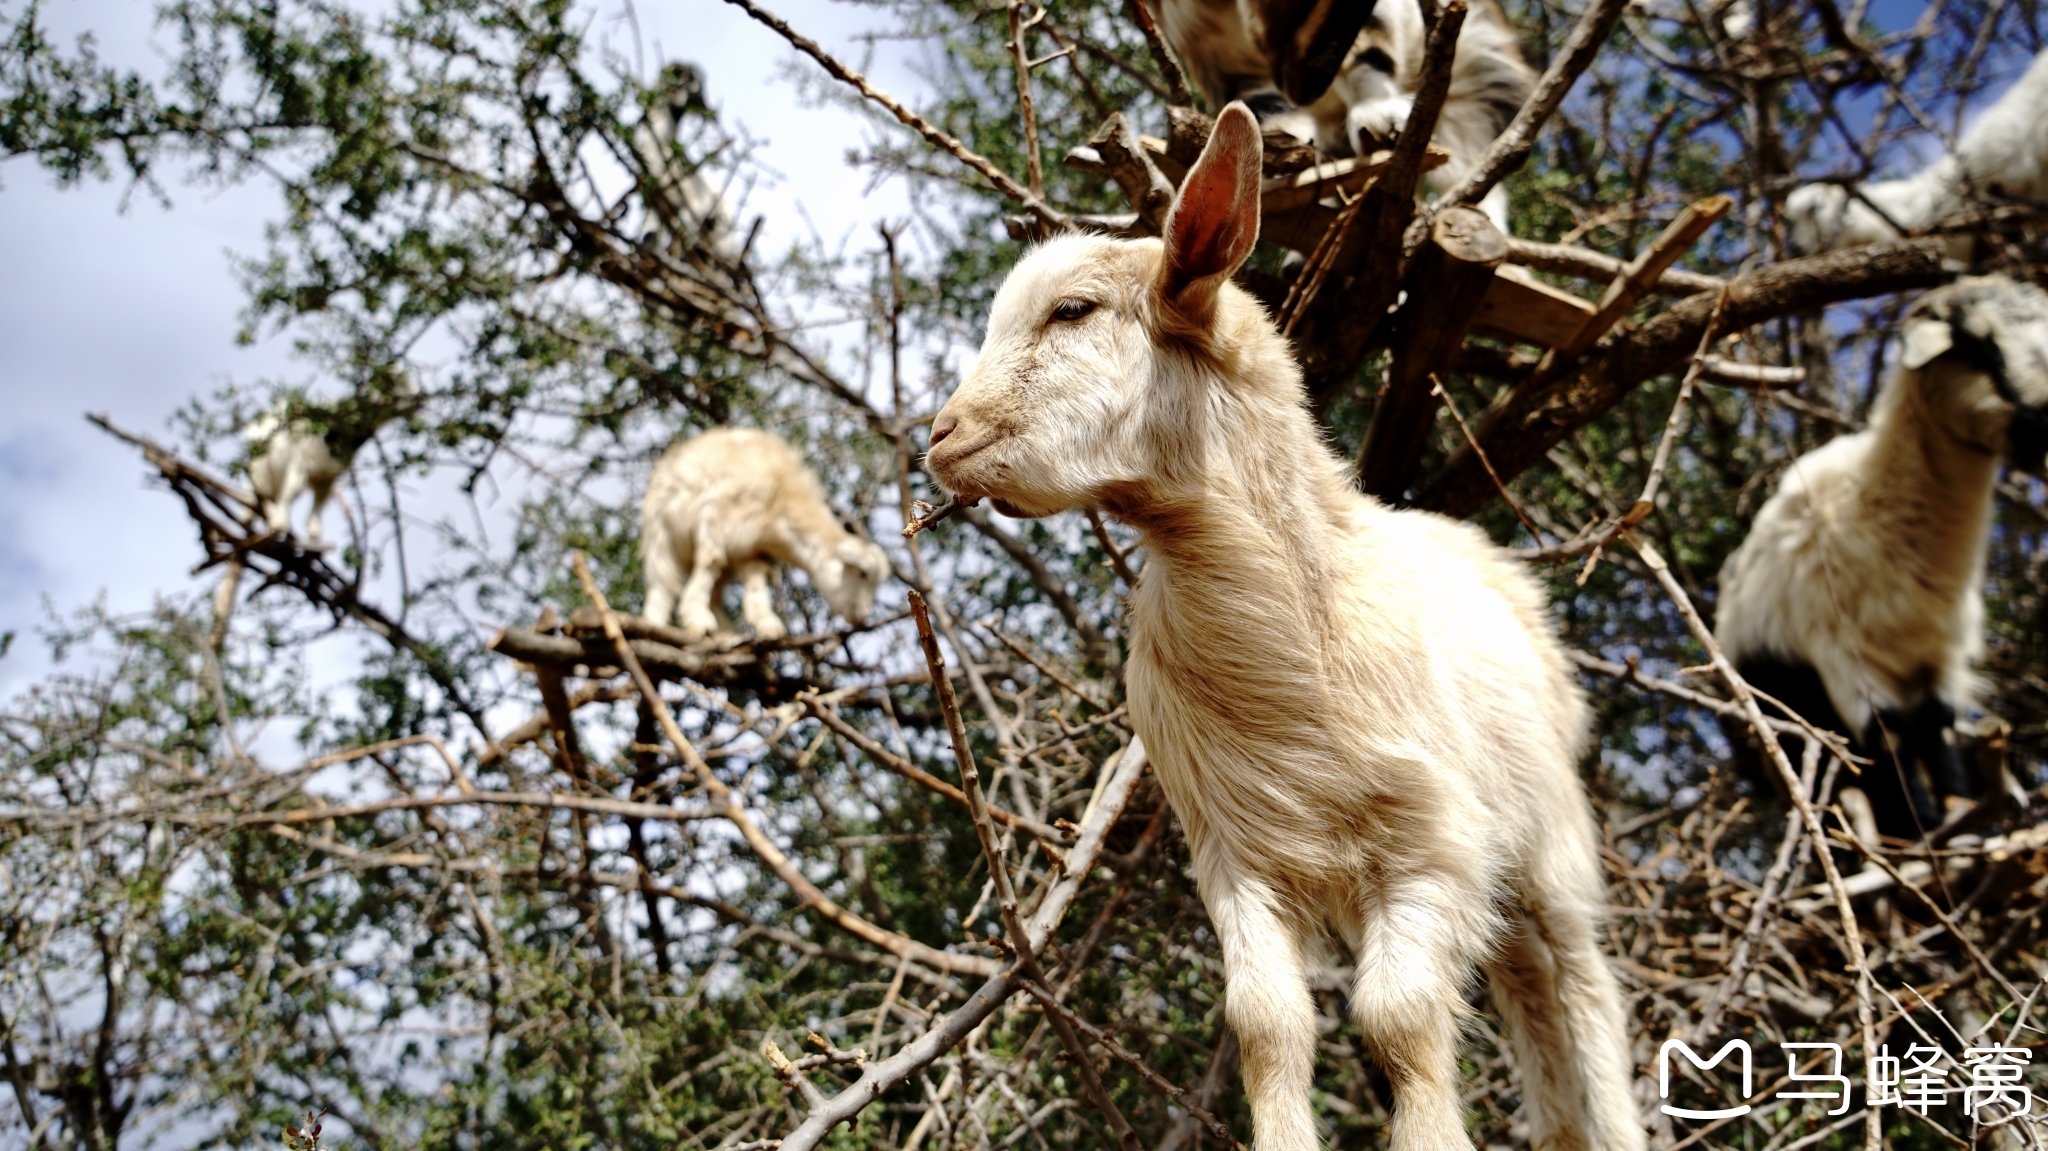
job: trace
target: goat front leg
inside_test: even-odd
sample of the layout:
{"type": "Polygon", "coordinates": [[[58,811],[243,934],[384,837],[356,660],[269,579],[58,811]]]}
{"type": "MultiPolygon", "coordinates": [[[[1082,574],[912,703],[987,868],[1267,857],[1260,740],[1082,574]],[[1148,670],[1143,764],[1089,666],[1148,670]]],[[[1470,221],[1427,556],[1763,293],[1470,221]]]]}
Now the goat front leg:
{"type": "Polygon", "coordinates": [[[1496,930],[1490,901],[1433,879],[1397,879],[1368,899],[1361,919],[1352,1007],[1361,1031],[1393,1088],[1394,1102],[1389,1143],[1392,1151],[1468,1151],[1473,1146],[1464,1128],[1457,1067],[1457,1043],[1468,1010],[1462,988],[1496,930]]]}
{"type": "Polygon", "coordinates": [[[691,572],[682,589],[679,606],[679,626],[695,639],[720,632],[720,618],[714,610],[714,599],[726,567],[727,559],[724,547],[705,526],[701,525],[695,531],[691,572]]]}
{"type": "Polygon", "coordinates": [[[1308,934],[1277,893],[1252,880],[1231,877],[1215,884],[1204,882],[1205,901],[1220,942],[1226,973],[1225,1016],[1240,1043],[1242,1075],[1253,1118],[1255,1151],[1318,1151],[1319,1140],[1310,1104],[1315,1036],[1314,1007],[1306,976],[1305,953],[1308,934]]]}
{"type": "Polygon", "coordinates": [[[787,636],[787,629],[774,610],[769,580],[770,569],[768,564],[759,560],[749,560],[736,566],[734,575],[742,584],[742,615],[758,639],[779,639],[787,636]]]}

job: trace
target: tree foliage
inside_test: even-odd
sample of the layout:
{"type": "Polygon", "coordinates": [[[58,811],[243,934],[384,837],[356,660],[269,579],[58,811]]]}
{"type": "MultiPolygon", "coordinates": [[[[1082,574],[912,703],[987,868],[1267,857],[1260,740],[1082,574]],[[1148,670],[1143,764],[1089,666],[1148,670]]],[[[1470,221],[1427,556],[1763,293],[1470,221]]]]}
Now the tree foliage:
{"type": "MultiPolygon", "coordinates": [[[[847,253],[678,236],[638,135],[661,90],[596,29],[599,10],[558,0],[186,0],[158,10],[165,66],[142,74],[104,64],[90,38],[58,43],[36,4],[1,9],[0,144],[15,179],[117,180],[166,199],[175,183],[268,182],[281,196],[265,251],[243,259],[247,338],[290,337],[318,380],[195,396],[177,421],[178,453],[233,478],[248,464],[237,430],[262,409],[362,437],[330,584],[267,580],[221,621],[209,605],[168,600],[135,617],[89,613],[49,627],[65,669],[0,713],[0,1051],[9,1088],[0,1121],[6,1146],[256,1145],[322,1111],[331,1147],[770,1147],[811,1108],[799,1077],[833,1092],[959,1012],[1002,951],[986,860],[965,807],[888,767],[893,760],[957,781],[942,708],[902,610],[906,586],[933,599],[991,801],[1036,824],[1086,823],[1130,739],[1120,676],[1129,532],[1077,514],[1022,525],[971,512],[904,542],[897,531],[934,492],[918,465],[924,433],[1020,244],[990,183],[798,58],[799,89],[873,118],[857,163],[908,186],[916,211],[847,253]],[[549,722],[540,680],[484,642],[499,625],[602,644],[565,617],[589,600],[568,562],[579,551],[616,607],[639,606],[636,499],[655,456],[676,436],[727,421],[774,428],[802,447],[850,524],[888,545],[899,574],[870,628],[843,628],[799,579],[778,593],[792,632],[832,641],[750,646],[747,674],[666,678],[661,692],[711,773],[822,896],[883,932],[953,958],[908,958],[834,924],[727,821],[691,815],[714,794],[618,675],[571,663],[574,742],[549,722]],[[334,628],[362,632],[371,653],[344,690],[315,688],[303,652],[334,628]],[[852,318],[836,345],[806,329],[820,315],[852,318]],[[459,512],[414,513],[425,490],[459,512]]],[[[1786,262],[1782,200],[1797,181],[1907,171],[2042,46],[2035,4],[1952,0],[1914,11],[1820,1],[1657,2],[1630,8],[1510,186],[1516,235],[1633,259],[1686,204],[1724,192],[1736,205],[1684,266],[1728,278],[1786,262]]],[[[1607,835],[1619,961],[1646,1065],[1717,993],[1786,826],[1783,800],[1732,766],[1743,743],[1698,697],[1644,689],[1704,662],[1686,623],[1637,557],[1616,552],[1539,563],[1570,645],[1630,670],[1590,676],[1600,739],[1584,773],[1607,835]]],[[[1192,1096],[1169,1101],[1128,1061],[1091,1064],[1140,1136],[1167,1149],[1209,1138],[1188,1101],[1244,1132],[1215,943],[1166,804],[1148,780],[1120,808],[1044,963],[1063,1002],[1192,1096]]],[[[1702,386],[1642,532],[1709,613],[1717,570],[1792,457],[1860,424],[1888,364],[1885,339],[1905,297],[1867,294],[1715,334],[1722,355],[1806,372],[1785,392],[1702,386]]],[[[1019,995],[829,1138],[836,1146],[1080,1147],[1116,1142],[1034,1001],[1019,995]]],[[[1874,979],[1910,1022],[2000,1019],[2014,982],[2035,979],[2044,866],[2038,847],[1966,869],[1948,934],[1903,894],[1866,912],[1874,979]]],[[[1166,137],[1168,84],[1126,4],[1062,0],[1025,33],[1047,203],[1076,216],[1126,210],[1113,182],[1060,159],[1115,111],[1166,137]]],[[[1476,518],[1506,545],[1552,546],[1622,512],[1645,484],[1685,363],[1621,382],[1613,402],[1547,445],[1476,518]]],[[[956,0],[884,0],[869,11],[926,64],[926,120],[1016,179],[1029,169],[1006,8],[956,0]]],[[[2030,788],[2048,738],[2040,485],[2004,480],[1990,565],[1989,711],[2012,725],[2001,745],[2030,788]]],[[[1723,1030],[1777,1040],[1849,1037],[1856,994],[1826,910],[1788,912],[1721,1009],[1723,1030]]],[[[1317,1108],[1341,1146],[1384,1139],[1388,1089],[1342,1012],[1342,955],[1321,978],[1317,1108]]],[[[1526,1144],[1510,1062],[1482,1013],[1470,1054],[1470,1126],[1488,1146],[1526,1144]]],[[[709,113],[687,118],[666,161],[744,201],[755,171],[748,136],[709,113]]],[[[1468,344],[1446,391],[1471,417],[1536,369],[1530,349],[1485,336],[1468,344]]],[[[1383,378],[1375,353],[1316,397],[1334,444],[1357,453],[1383,378]]],[[[1052,898],[1061,847],[1005,824],[1004,856],[1030,900],[1052,898]]],[[[1784,1103],[1702,1142],[1785,1147],[1828,1121],[1784,1103]]],[[[1563,42],[1579,10],[1537,0],[1508,5],[1539,63],[1563,42]]],[[[2037,237],[2024,219],[1986,242],[1984,264],[2033,277],[2037,237]]],[[[1433,425],[1416,492],[1456,469],[1466,436],[1448,416],[1433,425]]],[[[1599,353],[1611,360],[1677,304],[1653,294],[1599,353]]],[[[1269,244],[1245,279],[1279,306],[1289,270],[1269,244]]],[[[1901,1116],[1896,1141],[1938,1146],[1931,1126],[1901,1116]]],[[[1787,892],[1819,880],[1804,846],[1787,892]]]]}

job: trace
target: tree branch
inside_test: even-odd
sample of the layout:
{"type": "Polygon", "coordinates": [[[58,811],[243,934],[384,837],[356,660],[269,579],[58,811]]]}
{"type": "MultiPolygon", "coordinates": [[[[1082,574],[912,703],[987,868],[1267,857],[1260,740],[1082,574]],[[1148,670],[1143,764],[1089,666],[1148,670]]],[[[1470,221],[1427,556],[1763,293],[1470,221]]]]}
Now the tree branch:
{"type": "MultiPolygon", "coordinates": [[[[1609,411],[1644,381],[1672,371],[1688,360],[1715,309],[1718,293],[1701,293],[1688,298],[1638,328],[1620,332],[1549,384],[1497,413],[1479,441],[1504,481],[1542,460],[1548,450],[1567,435],[1609,411]]],[[[1731,334],[1763,322],[1852,299],[1934,286],[1948,278],[1941,238],[1924,238],[1812,256],[1763,267],[1730,280],[1723,329],[1731,334]]],[[[1422,507],[1460,517],[1469,515],[1495,495],[1491,480],[1469,446],[1454,453],[1442,472],[1416,502],[1422,507]]]]}

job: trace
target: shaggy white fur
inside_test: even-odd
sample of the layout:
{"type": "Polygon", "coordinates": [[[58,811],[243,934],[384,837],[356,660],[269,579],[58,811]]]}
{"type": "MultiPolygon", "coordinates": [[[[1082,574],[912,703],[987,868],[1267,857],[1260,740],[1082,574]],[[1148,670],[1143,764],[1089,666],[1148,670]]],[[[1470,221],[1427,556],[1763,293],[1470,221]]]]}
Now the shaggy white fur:
{"type": "MultiPolygon", "coordinates": [[[[1419,0],[1379,0],[1327,93],[1306,108],[1296,108],[1281,94],[1235,0],[1163,0],[1161,29],[1187,64],[1192,78],[1214,106],[1235,99],[1247,101],[1267,126],[1281,128],[1335,156],[1361,154],[1386,145],[1405,127],[1421,78],[1426,32],[1419,0]]],[[[1451,160],[1427,175],[1424,188],[1441,193],[1465,177],[1526,100],[1537,76],[1522,56],[1515,33],[1497,0],[1473,2],[1460,32],[1448,96],[1431,139],[1451,152],[1451,160]]],[[[1479,205],[1504,233],[1507,229],[1507,199],[1498,187],[1479,205]]]]}
{"type": "Polygon", "coordinates": [[[312,431],[304,424],[288,420],[282,404],[251,421],[243,435],[251,457],[248,467],[250,482],[272,534],[289,534],[292,506],[301,494],[310,491],[313,497],[305,528],[305,539],[314,550],[323,547],[323,512],[335,484],[346,472],[349,460],[333,450],[326,435],[312,431]]]}
{"type": "Polygon", "coordinates": [[[1968,793],[1942,731],[1914,738],[1915,713],[1934,700],[1950,722],[1976,695],[1972,665],[1983,653],[1982,587],[1997,469],[2004,458],[2038,471],[2048,439],[2040,408],[2048,402],[2048,294],[2031,285],[1992,277],[1962,280],[1924,295],[1904,318],[1902,360],[1877,399],[1868,430],[1837,438],[1794,462],[1721,572],[1716,635],[1737,666],[1812,670],[1826,693],[1807,718],[1823,724],[1830,706],[1845,733],[1878,755],[1887,742],[1901,743],[1899,764],[1879,763],[1907,779],[1864,773],[1882,832],[1917,839],[1916,820],[1940,819],[1921,788],[1949,794],[1968,793]]]}
{"type": "Polygon", "coordinates": [[[880,546],[846,532],[832,512],[815,477],[782,439],[764,431],[725,427],[674,445],[656,465],[643,507],[641,549],[647,580],[645,618],[666,626],[680,605],[680,627],[697,636],[733,631],[718,606],[723,587],[734,579],[742,584],[742,614],[759,638],[781,638],[787,631],[774,610],[767,580],[772,562],[802,567],[833,610],[852,623],[863,622],[872,610],[876,591],[891,569],[880,546]]]}
{"type": "Polygon", "coordinates": [[[1810,253],[1896,240],[1902,229],[1915,232],[1963,210],[1977,197],[2012,198],[2037,201],[2048,199],[2048,52],[2041,54],[2011,87],[1964,132],[1954,151],[1909,178],[1858,185],[1856,196],[1838,184],[1809,184],[1794,190],[1785,203],[1790,243],[1799,252],[1810,253]]]}
{"type": "Polygon", "coordinates": [[[288,403],[281,401],[249,423],[242,432],[249,458],[248,473],[252,489],[271,533],[282,535],[290,531],[291,510],[300,495],[310,491],[313,497],[305,528],[305,539],[314,550],[323,547],[323,512],[336,483],[347,472],[355,454],[380,426],[400,416],[416,401],[418,390],[409,377],[400,375],[387,393],[372,388],[334,406],[325,431],[317,430],[310,420],[290,418],[288,403]]]}
{"type": "Polygon", "coordinates": [[[1390,1144],[1397,1151],[1466,1148],[1457,1053],[1468,984],[1480,968],[1489,972],[1525,1088],[1533,1147],[1632,1150],[1646,1145],[1631,1091],[1631,1060],[1617,988],[1597,941],[1603,894],[1592,820],[1575,768],[1586,740],[1587,712],[1531,578],[1473,527],[1426,513],[1394,511],[1352,489],[1352,473],[1316,432],[1290,348],[1257,302],[1228,279],[1252,250],[1259,224],[1260,127],[1243,104],[1230,104],[1178,194],[1163,241],[1061,237],[1027,255],[997,292],[980,360],[935,421],[929,466],[947,488],[1023,517],[1099,505],[1140,530],[1150,558],[1130,602],[1130,713],[1186,834],[1227,972],[1226,1016],[1239,1038],[1259,1151],[1311,1151],[1319,1145],[1309,1098],[1317,1026],[1306,972],[1332,931],[1356,956],[1350,1006],[1396,1093],[1390,1144]]]}

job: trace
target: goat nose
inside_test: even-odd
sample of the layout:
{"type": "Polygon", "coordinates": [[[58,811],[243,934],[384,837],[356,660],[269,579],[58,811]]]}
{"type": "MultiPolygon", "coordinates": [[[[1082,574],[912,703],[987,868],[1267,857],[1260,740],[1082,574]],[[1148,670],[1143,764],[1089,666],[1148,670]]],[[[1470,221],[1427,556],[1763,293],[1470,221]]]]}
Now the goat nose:
{"type": "Polygon", "coordinates": [[[932,445],[936,445],[954,431],[959,421],[957,416],[950,413],[942,412],[937,418],[932,426],[930,441],[932,445]]]}

